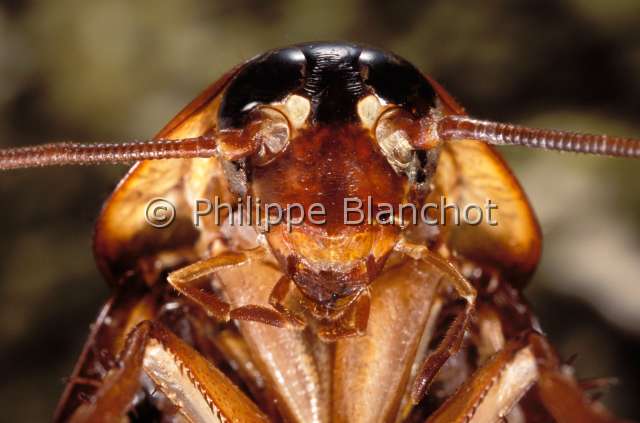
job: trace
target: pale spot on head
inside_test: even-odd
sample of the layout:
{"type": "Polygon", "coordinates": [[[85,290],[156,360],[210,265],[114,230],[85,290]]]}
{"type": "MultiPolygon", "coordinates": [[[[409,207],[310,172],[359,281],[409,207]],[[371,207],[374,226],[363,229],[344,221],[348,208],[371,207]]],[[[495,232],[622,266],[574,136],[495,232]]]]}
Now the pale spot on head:
{"type": "Polygon", "coordinates": [[[357,112],[360,119],[363,127],[369,129],[373,128],[379,116],[382,111],[383,107],[378,98],[374,95],[369,95],[360,100],[357,105],[357,112]]]}
{"type": "Polygon", "coordinates": [[[284,111],[293,127],[298,128],[302,126],[308,118],[311,108],[310,101],[300,95],[289,95],[284,104],[284,111]]]}

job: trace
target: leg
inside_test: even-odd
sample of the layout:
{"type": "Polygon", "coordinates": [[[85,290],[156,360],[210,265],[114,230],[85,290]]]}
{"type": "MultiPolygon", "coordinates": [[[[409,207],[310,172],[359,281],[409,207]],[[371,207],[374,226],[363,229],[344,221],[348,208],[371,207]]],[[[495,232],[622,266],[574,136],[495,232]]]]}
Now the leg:
{"type": "Polygon", "coordinates": [[[114,366],[105,361],[112,361],[110,357],[115,357],[124,346],[128,332],[138,323],[142,320],[153,319],[156,314],[155,306],[156,300],[154,295],[145,290],[141,290],[132,283],[121,288],[109,299],[100,312],[96,320],[91,327],[91,331],[60,399],[53,418],[54,422],[68,421],[71,415],[89,399],[93,397],[102,384],[102,380],[105,376],[114,366]]]}
{"type": "Polygon", "coordinates": [[[168,281],[175,289],[202,307],[209,314],[222,321],[229,321],[230,305],[222,300],[216,295],[207,291],[197,284],[203,277],[210,276],[223,267],[237,265],[246,261],[247,257],[243,254],[223,253],[223,254],[204,260],[195,263],[180,269],[169,274],[168,281]]]}
{"type": "Polygon", "coordinates": [[[600,404],[590,401],[573,377],[562,372],[560,362],[545,338],[540,333],[529,332],[517,339],[508,342],[505,347],[496,353],[482,366],[429,418],[428,423],[435,423],[455,421],[481,422],[502,420],[535,383],[535,390],[540,402],[534,404],[536,414],[540,413],[541,404],[550,414],[549,419],[561,423],[577,423],[581,422],[610,423],[619,421],[609,414],[600,404]]]}
{"type": "Polygon", "coordinates": [[[305,329],[306,325],[304,318],[288,309],[284,304],[285,301],[292,288],[290,279],[283,275],[278,281],[271,292],[269,298],[269,303],[273,308],[266,307],[258,305],[251,305],[239,307],[231,312],[231,318],[236,319],[262,322],[273,326],[299,330],[305,329]]]}
{"type": "Polygon", "coordinates": [[[492,293],[489,307],[495,311],[500,318],[505,337],[513,339],[517,337],[516,333],[528,333],[527,341],[531,346],[537,361],[539,376],[538,382],[524,400],[521,405],[525,412],[539,413],[544,409],[549,414],[549,418],[561,423],[598,422],[613,422],[620,421],[610,414],[602,404],[590,398],[580,384],[567,369],[568,365],[562,363],[557,354],[548,341],[539,331],[539,324],[520,292],[516,290],[504,281],[500,281],[498,288],[492,293]]]}
{"type": "Polygon", "coordinates": [[[452,287],[458,296],[465,300],[465,307],[454,320],[448,329],[443,340],[434,351],[428,355],[415,380],[412,391],[412,400],[417,404],[424,396],[434,378],[439,370],[450,357],[457,352],[460,348],[474,308],[476,296],[476,292],[472,285],[450,264],[440,257],[425,250],[420,258],[429,264],[435,269],[441,273],[441,281],[447,285],[452,287]]]}
{"type": "Polygon", "coordinates": [[[162,282],[161,274],[168,269],[175,269],[186,263],[192,262],[198,259],[192,248],[183,248],[175,250],[157,252],[150,256],[144,256],[138,259],[135,267],[127,273],[133,275],[143,281],[146,285],[150,287],[154,285],[158,282],[162,282]]]}
{"type": "Polygon", "coordinates": [[[262,323],[281,328],[300,330],[305,328],[304,322],[274,309],[258,305],[247,305],[236,308],[230,312],[230,319],[240,320],[253,321],[262,323]]]}
{"type": "Polygon", "coordinates": [[[242,265],[250,260],[249,253],[245,254],[239,253],[223,253],[214,257],[200,261],[171,273],[168,277],[169,283],[182,294],[199,305],[209,314],[222,321],[227,321],[231,319],[255,321],[274,326],[296,329],[301,329],[305,326],[293,317],[273,309],[259,305],[244,305],[231,310],[231,305],[205,289],[201,284],[202,278],[210,276],[224,268],[242,265]]]}
{"type": "Polygon", "coordinates": [[[296,292],[292,282],[288,277],[282,276],[278,281],[271,292],[269,298],[269,304],[274,308],[283,314],[288,315],[293,320],[300,322],[300,324],[304,324],[304,319],[301,314],[302,310],[293,310],[296,301],[299,309],[301,302],[299,298],[294,298],[296,292]],[[293,307],[288,306],[290,302],[293,306],[293,307]]]}
{"type": "Polygon", "coordinates": [[[458,421],[475,422],[502,421],[514,406],[538,378],[537,362],[531,345],[519,340],[510,342],[500,351],[494,355],[481,367],[428,419],[427,423],[440,423],[458,421]]]}
{"type": "Polygon", "coordinates": [[[533,348],[539,367],[540,377],[535,389],[540,400],[551,416],[559,423],[577,423],[584,422],[605,423],[622,422],[616,418],[600,403],[589,398],[584,390],[570,373],[563,370],[563,366],[556,353],[545,337],[537,333],[531,333],[529,337],[529,341],[533,348]]]}
{"type": "Polygon", "coordinates": [[[255,404],[249,399],[214,366],[162,325],[146,321],[141,323],[130,333],[125,347],[119,357],[119,366],[107,374],[101,386],[90,403],[80,407],[71,418],[71,422],[101,422],[118,421],[125,415],[139,386],[140,376],[143,370],[188,421],[231,421],[268,422],[267,418],[260,412],[255,404]]]}
{"type": "Polygon", "coordinates": [[[107,373],[101,382],[100,387],[87,403],[77,408],[69,420],[73,423],[80,422],[103,422],[116,421],[125,416],[133,398],[140,387],[140,367],[143,357],[143,341],[144,335],[139,331],[134,331],[128,339],[125,349],[120,356],[118,361],[119,365],[107,373]]]}

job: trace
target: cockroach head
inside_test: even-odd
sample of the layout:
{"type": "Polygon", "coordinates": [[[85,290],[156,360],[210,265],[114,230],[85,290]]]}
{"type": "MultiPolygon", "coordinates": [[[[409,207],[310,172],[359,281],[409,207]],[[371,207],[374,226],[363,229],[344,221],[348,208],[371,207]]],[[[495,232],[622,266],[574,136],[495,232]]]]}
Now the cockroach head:
{"type": "Polygon", "coordinates": [[[374,221],[382,203],[396,207],[414,198],[424,198],[435,170],[440,145],[435,132],[439,101],[432,85],[413,65],[396,55],[372,48],[343,43],[309,43],[270,51],[247,62],[228,83],[221,100],[218,115],[218,149],[221,159],[234,164],[225,168],[235,192],[259,198],[265,204],[277,204],[283,209],[293,203],[301,204],[306,212],[316,204],[322,205],[326,213],[322,224],[305,222],[283,230],[291,221],[284,221],[266,234],[266,238],[283,267],[304,293],[320,302],[339,300],[327,298],[328,292],[341,298],[353,296],[366,287],[380,270],[399,238],[400,229],[391,215],[391,224],[374,221]],[[348,224],[347,202],[363,205],[371,216],[356,224],[348,224]]]}
{"type": "Polygon", "coordinates": [[[265,165],[274,160],[286,150],[293,138],[332,128],[357,128],[369,133],[373,145],[397,174],[407,177],[410,183],[423,190],[434,172],[438,154],[437,134],[433,133],[432,117],[438,114],[438,98],[432,84],[409,62],[393,54],[380,50],[353,44],[324,42],[301,44],[268,52],[252,59],[243,65],[225,89],[218,114],[219,148],[222,157],[231,160],[248,159],[251,163],[248,167],[265,165]]]}

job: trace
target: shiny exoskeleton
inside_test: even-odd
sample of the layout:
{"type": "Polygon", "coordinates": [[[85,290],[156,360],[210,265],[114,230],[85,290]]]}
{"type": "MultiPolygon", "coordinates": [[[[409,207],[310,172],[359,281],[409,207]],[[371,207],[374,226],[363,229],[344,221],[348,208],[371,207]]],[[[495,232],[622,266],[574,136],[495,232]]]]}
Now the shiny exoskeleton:
{"type": "MultiPolygon", "coordinates": [[[[558,394],[579,403],[584,395],[562,368],[514,287],[526,280],[540,259],[541,232],[524,193],[504,162],[488,144],[513,144],[567,151],[630,157],[640,157],[639,140],[534,129],[471,119],[439,84],[395,54],[350,43],[307,43],[269,51],[229,71],[177,115],[151,142],[90,145],[67,143],[0,150],[0,169],[55,165],[138,161],[105,204],[96,226],[94,248],[98,265],[115,292],[99,317],[57,413],[58,420],[92,421],[120,417],[135,404],[143,370],[166,397],[145,396],[168,415],[175,414],[168,401],[190,420],[266,421],[258,407],[203,357],[216,361],[222,354],[256,398],[289,421],[303,422],[396,420],[406,417],[448,360],[466,342],[473,342],[483,360],[495,353],[431,418],[433,422],[504,417],[535,380],[541,380],[540,399],[548,408],[558,394]],[[324,212],[321,222],[303,218],[300,209],[270,228],[257,221],[236,225],[205,220],[195,227],[190,218],[199,212],[195,199],[219,197],[236,208],[253,200],[286,208],[295,203],[307,212],[319,204],[324,212]],[[434,226],[415,221],[402,205],[422,206],[445,197],[459,208],[491,198],[499,207],[498,224],[461,225],[445,219],[434,226]],[[148,206],[159,197],[173,202],[177,217],[170,227],[157,228],[145,221],[148,206]],[[90,381],[101,360],[99,350],[117,354],[121,365],[100,373],[101,383],[90,381]],[[438,343],[426,348],[443,303],[451,315],[438,343]],[[345,201],[364,204],[368,217],[354,225],[345,201]],[[238,328],[210,327],[236,319],[238,328]],[[197,352],[168,330],[167,326],[194,345],[197,352]],[[88,404],[79,404],[79,396],[93,395],[88,404]],[[184,296],[175,300],[169,286],[184,296]],[[179,310],[180,319],[166,317],[179,310]]],[[[599,411],[586,406],[571,410],[551,409],[553,416],[564,421],[609,420],[599,411]]],[[[458,361],[453,367],[463,372],[467,365],[458,361]]]]}
{"type": "Polygon", "coordinates": [[[295,126],[290,124],[288,145],[275,152],[263,153],[277,156],[262,164],[251,156],[237,160],[227,167],[233,169],[233,179],[246,183],[230,185],[239,194],[249,194],[265,203],[287,204],[300,203],[306,211],[314,204],[322,204],[326,210],[326,222],[320,225],[304,222],[289,232],[284,225],[267,233],[266,238],[281,266],[302,291],[312,300],[329,308],[345,303],[344,297],[357,297],[378,274],[401,233],[394,225],[365,224],[354,227],[345,224],[344,199],[360,199],[364,204],[371,196],[375,215],[378,203],[401,204],[416,196],[416,190],[424,193],[438,156],[421,151],[387,151],[377,141],[369,110],[358,110],[373,102],[379,110],[388,109],[388,120],[419,119],[427,117],[436,106],[436,94],[429,82],[410,64],[397,56],[375,49],[346,44],[323,44],[301,45],[269,52],[249,61],[230,82],[222,98],[217,123],[222,132],[244,128],[259,109],[298,97],[295,126]]]}

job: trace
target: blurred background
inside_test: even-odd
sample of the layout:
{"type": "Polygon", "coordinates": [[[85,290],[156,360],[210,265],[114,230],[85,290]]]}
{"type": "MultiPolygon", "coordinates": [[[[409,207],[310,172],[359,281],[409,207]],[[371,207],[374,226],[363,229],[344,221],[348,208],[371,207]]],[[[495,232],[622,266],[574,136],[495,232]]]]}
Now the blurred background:
{"type": "MultiPolygon", "coordinates": [[[[268,49],[301,41],[336,39],[364,42],[397,52],[438,80],[475,116],[533,125],[625,135],[640,135],[640,4],[637,0],[487,1],[471,3],[460,0],[419,1],[409,0],[343,1],[236,0],[202,1],[61,0],[46,2],[0,0],[0,147],[42,143],[55,140],[116,141],[151,136],[198,93],[230,67],[268,49]]],[[[580,378],[615,376],[621,381],[603,398],[618,415],[640,419],[640,165],[630,160],[586,157],[514,148],[503,151],[529,195],[545,233],[544,259],[526,291],[550,336],[565,358],[577,353],[576,367],[580,378]]],[[[48,421],[97,310],[109,293],[94,265],[91,249],[92,226],[102,203],[127,168],[122,166],[91,168],[37,169],[0,175],[0,406],[6,421],[48,421]]]]}

